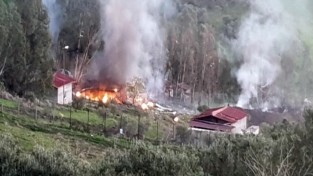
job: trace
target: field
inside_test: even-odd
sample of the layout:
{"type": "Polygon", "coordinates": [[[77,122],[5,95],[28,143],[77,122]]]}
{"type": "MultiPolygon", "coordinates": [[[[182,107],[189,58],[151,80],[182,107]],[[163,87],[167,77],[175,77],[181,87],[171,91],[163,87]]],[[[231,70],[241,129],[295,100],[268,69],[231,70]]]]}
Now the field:
{"type": "MultiPolygon", "coordinates": [[[[120,111],[117,106],[104,108],[100,110],[92,109],[88,112],[84,110],[77,110],[67,107],[54,107],[36,106],[35,108],[29,103],[31,107],[27,107],[26,105],[19,101],[0,99],[1,112],[0,113],[0,135],[11,133],[17,141],[26,151],[30,151],[37,145],[50,148],[60,147],[70,149],[77,155],[92,159],[102,155],[103,148],[113,147],[122,148],[127,148],[134,139],[138,131],[138,116],[133,115],[135,109],[122,107],[120,111]],[[120,126],[124,129],[124,136],[118,135],[120,126]],[[101,117],[101,110],[106,113],[105,119],[101,117]]],[[[170,140],[172,139],[172,128],[171,117],[158,115],[153,113],[139,112],[139,128],[145,141],[152,142],[170,140]],[[155,119],[159,119],[157,122],[155,119]]],[[[182,120],[177,125],[185,126],[186,122],[182,120]]]]}

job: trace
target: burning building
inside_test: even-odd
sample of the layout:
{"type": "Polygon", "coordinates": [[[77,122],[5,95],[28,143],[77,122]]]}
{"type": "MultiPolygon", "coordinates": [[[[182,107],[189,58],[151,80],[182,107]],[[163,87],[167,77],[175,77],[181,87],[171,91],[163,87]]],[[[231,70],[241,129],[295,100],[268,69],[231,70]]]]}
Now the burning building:
{"type": "Polygon", "coordinates": [[[127,99],[127,97],[126,86],[122,85],[115,84],[111,82],[100,82],[96,80],[87,80],[82,83],[82,84],[77,86],[75,92],[76,97],[82,97],[92,101],[107,103],[113,101],[114,101],[119,104],[126,103],[127,99]]]}
{"type": "Polygon", "coordinates": [[[84,98],[91,101],[97,102],[101,102],[105,104],[113,101],[119,104],[129,104],[140,107],[141,109],[146,110],[153,108],[156,104],[149,100],[147,94],[146,95],[144,84],[137,81],[129,83],[126,85],[122,84],[118,84],[108,78],[106,81],[92,80],[86,80],[82,83],[78,84],[75,89],[75,96],[77,97],[84,98]]]}

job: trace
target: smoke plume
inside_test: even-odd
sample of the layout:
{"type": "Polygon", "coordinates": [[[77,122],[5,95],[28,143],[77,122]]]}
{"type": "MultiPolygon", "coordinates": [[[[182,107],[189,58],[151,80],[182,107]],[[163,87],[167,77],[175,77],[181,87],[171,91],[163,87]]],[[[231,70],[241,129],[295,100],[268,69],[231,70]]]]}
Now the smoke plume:
{"type": "Polygon", "coordinates": [[[295,53],[302,46],[299,37],[299,30],[305,29],[306,20],[304,23],[303,19],[309,17],[306,5],[308,4],[308,0],[293,1],[289,0],[250,0],[251,3],[250,12],[246,19],[242,23],[239,29],[238,38],[234,41],[232,43],[233,48],[240,56],[242,64],[236,74],[237,80],[241,87],[242,91],[237,105],[241,107],[246,107],[250,105],[252,99],[259,99],[262,92],[265,91],[272,93],[263,102],[258,102],[262,109],[280,105],[279,88],[273,86],[281,72],[285,69],[281,65],[285,53],[292,49],[295,53]]]}
{"type": "Polygon", "coordinates": [[[52,43],[54,47],[57,44],[58,38],[60,32],[61,18],[61,9],[58,3],[57,4],[57,0],[42,0],[42,1],[44,5],[47,9],[48,15],[50,20],[49,24],[49,28],[52,38],[52,43]]]}
{"type": "Polygon", "coordinates": [[[139,77],[146,80],[148,91],[160,90],[163,85],[163,71],[165,63],[165,53],[164,42],[166,38],[166,33],[161,23],[161,21],[171,16],[174,11],[171,0],[109,0],[101,2],[102,6],[101,15],[101,27],[104,43],[105,41],[104,51],[98,52],[95,56],[92,70],[94,70],[101,82],[105,82],[108,80],[114,80],[118,84],[124,84],[134,77],[139,77]]]}

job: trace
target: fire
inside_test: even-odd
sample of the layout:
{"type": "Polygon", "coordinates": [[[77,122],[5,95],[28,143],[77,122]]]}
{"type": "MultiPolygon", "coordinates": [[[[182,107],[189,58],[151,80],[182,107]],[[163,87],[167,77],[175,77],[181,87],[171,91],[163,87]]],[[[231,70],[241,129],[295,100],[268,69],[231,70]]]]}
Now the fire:
{"type": "Polygon", "coordinates": [[[79,97],[81,96],[81,93],[80,92],[76,92],[76,96],[79,97]]]}
{"type": "Polygon", "coordinates": [[[108,101],[108,94],[106,92],[102,100],[103,103],[107,103],[108,101]]]}
{"type": "Polygon", "coordinates": [[[112,100],[117,103],[120,104],[122,104],[125,95],[122,89],[120,92],[120,90],[116,88],[111,90],[91,89],[83,90],[79,92],[78,90],[75,94],[78,97],[82,97],[86,99],[91,101],[107,103],[111,101],[112,100]]]}
{"type": "Polygon", "coordinates": [[[154,107],[154,103],[150,102],[149,103],[148,101],[147,106],[151,108],[152,107],[154,107]]]}
{"type": "Polygon", "coordinates": [[[141,105],[141,106],[143,110],[147,110],[148,109],[148,105],[144,103],[141,105]]]}

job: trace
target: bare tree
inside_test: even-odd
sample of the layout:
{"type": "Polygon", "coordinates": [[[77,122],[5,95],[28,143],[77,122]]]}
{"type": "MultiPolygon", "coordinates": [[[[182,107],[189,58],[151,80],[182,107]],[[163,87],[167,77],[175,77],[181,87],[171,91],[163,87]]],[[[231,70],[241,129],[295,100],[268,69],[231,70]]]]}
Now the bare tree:
{"type": "Polygon", "coordinates": [[[255,176],[290,176],[297,175],[302,176],[313,175],[312,170],[312,164],[311,164],[305,169],[306,160],[303,157],[303,166],[300,170],[296,170],[293,166],[294,166],[294,163],[290,162],[290,158],[292,155],[293,147],[289,149],[289,150],[285,155],[283,152],[283,146],[281,146],[280,156],[278,165],[273,165],[271,160],[270,159],[263,156],[257,156],[253,150],[252,154],[248,154],[248,156],[244,162],[250,169],[255,176]]]}

